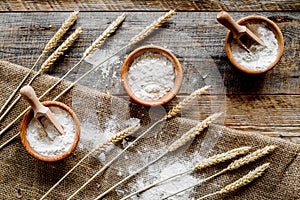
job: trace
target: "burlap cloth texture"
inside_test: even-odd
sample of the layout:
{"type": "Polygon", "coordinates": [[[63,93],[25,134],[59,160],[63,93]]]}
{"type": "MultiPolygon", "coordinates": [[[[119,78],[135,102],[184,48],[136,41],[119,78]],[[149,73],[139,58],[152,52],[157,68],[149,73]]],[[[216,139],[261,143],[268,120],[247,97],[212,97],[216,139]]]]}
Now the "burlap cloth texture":
{"type": "MultiPolygon", "coordinates": [[[[256,149],[271,144],[279,146],[274,153],[240,169],[222,176],[196,189],[195,198],[215,191],[219,188],[239,178],[262,163],[271,162],[271,167],[263,176],[252,183],[226,196],[216,196],[212,199],[252,199],[259,200],[266,199],[270,200],[280,199],[285,200],[300,199],[300,146],[280,139],[265,137],[258,134],[237,131],[221,126],[213,125],[194,140],[190,146],[174,156],[184,156],[192,152],[196,149],[207,152],[207,156],[227,151],[231,149],[243,146],[252,146],[256,149]],[[204,148],[203,141],[210,135],[216,135],[216,132],[218,136],[210,149],[204,148]]],[[[80,159],[88,152],[79,148],[69,157],[61,161],[53,163],[48,163],[37,160],[29,155],[23,147],[19,137],[0,151],[0,199],[38,199],[70,169],[80,159]]],[[[139,117],[144,126],[150,123],[148,109],[136,105],[118,97],[114,97],[80,86],[76,86],[59,100],[65,103],[73,108],[80,120],[97,121],[100,127],[104,124],[106,118],[113,114],[117,117],[119,128],[122,129],[122,123],[131,117],[139,117]],[[76,100],[82,105],[73,107],[74,95],[76,93],[76,100]],[[96,118],[90,113],[97,110],[96,118]]],[[[99,162],[96,156],[92,156],[63,181],[48,197],[48,199],[65,199],[97,171],[104,164],[99,162]]],[[[158,148],[157,138],[159,138],[168,144],[194,126],[198,122],[182,118],[177,118],[169,121],[158,128],[153,129],[151,134],[160,136],[151,140],[151,136],[141,141],[131,149],[127,155],[134,154],[136,149],[145,146],[153,149],[158,148]]],[[[0,105],[2,105],[20,81],[28,69],[5,61],[0,61],[0,86],[1,90],[0,105]]],[[[91,199],[99,194],[122,178],[118,176],[115,168],[111,166],[102,176],[97,178],[75,197],[78,199],[91,199]]],[[[39,96],[58,79],[44,74],[32,84],[39,96]]],[[[28,105],[22,100],[6,118],[1,124],[1,129],[19,114],[28,105]]],[[[0,138],[1,144],[19,131],[20,121],[0,138]]],[[[61,91],[68,86],[69,82],[65,81],[43,100],[50,100],[61,91]]],[[[194,175],[211,174],[225,167],[228,162],[194,175]]],[[[105,199],[118,199],[117,193],[113,192],[105,199]]],[[[116,165],[126,165],[128,161],[121,158],[116,165]]],[[[138,157],[133,156],[130,161],[138,165],[139,161],[138,157]]],[[[126,192],[127,183],[122,188],[126,192]]],[[[129,181],[134,182],[135,178],[129,181]]]]}

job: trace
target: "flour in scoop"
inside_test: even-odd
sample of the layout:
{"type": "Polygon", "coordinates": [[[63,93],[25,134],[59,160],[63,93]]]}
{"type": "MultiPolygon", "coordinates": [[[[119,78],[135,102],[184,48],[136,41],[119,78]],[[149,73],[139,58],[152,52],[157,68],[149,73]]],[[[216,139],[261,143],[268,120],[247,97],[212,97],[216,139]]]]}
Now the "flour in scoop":
{"type": "Polygon", "coordinates": [[[165,95],[174,87],[175,71],[172,61],[162,54],[149,52],[150,53],[145,53],[138,57],[134,61],[129,69],[128,76],[128,83],[130,88],[134,95],[140,99],[147,101],[151,101],[159,99],[165,95]]]}
{"type": "Polygon", "coordinates": [[[60,155],[64,153],[69,150],[72,146],[74,142],[76,134],[76,126],[74,121],[71,115],[65,110],[55,106],[51,106],[49,107],[57,121],[61,124],[64,130],[64,134],[60,135],[49,121],[50,120],[43,120],[43,124],[45,125],[45,129],[49,137],[44,133],[41,126],[35,118],[32,119],[29,124],[27,129],[26,136],[30,146],[38,153],[41,155],[46,156],[52,157],[60,155]],[[49,139],[52,138],[53,140],[49,139]]]}
{"type": "Polygon", "coordinates": [[[232,55],[236,62],[242,66],[251,70],[254,70],[261,71],[265,70],[275,61],[278,54],[278,42],[273,32],[267,28],[263,26],[259,26],[257,30],[257,34],[264,44],[264,46],[256,44],[250,45],[252,46],[248,49],[252,52],[250,54],[237,44],[235,40],[232,41],[231,46],[232,55]]]}

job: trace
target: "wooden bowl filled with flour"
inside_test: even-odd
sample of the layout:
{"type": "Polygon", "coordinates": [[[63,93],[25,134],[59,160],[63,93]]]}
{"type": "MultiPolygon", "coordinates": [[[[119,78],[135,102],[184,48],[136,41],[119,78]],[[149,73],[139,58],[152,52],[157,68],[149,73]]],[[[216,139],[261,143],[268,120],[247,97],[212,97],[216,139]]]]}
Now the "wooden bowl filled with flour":
{"type": "Polygon", "coordinates": [[[50,109],[54,116],[59,122],[64,130],[64,132],[62,135],[58,134],[52,124],[48,121],[44,120],[43,122],[44,128],[41,127],[41,125],[34,116],[33,108],[31,109],[25,114],[20,127],[20,135],[22,143],[27,151],[34,157],[40,160],[50,162],[57,161],[65,158],[71,154],[75,149],[78,143],[80,135],[80,126],[79,121],[74,112],[66,105],[62,103],[54,101],[46,101],[41,103],[50,109]]]}
{"type": "Polygon", "coordinates": [[[158,106],[166,103],[176,96],[180,89],[182,83],[183,77],[183,72],[180,64],[178,60],[175,55],[168,50],[161,47],[155,46],[143,46],[131,52],[124,62],[121,73],[123,86],[126,91],[131,98],[138,103],[147,106],[158,106]]]}
{"type": "Polygon", "coordinates": [[[240,70],[246,73],[253,74],[260,74],[268,71],[274,67],[279,61],[283,54],[284,44],[283,36],[278,26],[272,21],[264,17],[260,16],[248,16],[237,21],[238,24],[245,26],[252,31],[255,35],[259,37],[264,44],[264,45],[249,43],[249,45],[246,45],[251,52],[248,52],[238,44],[233,38],[233,34],[229,31],[226,36],[225,45],[227,55],[232,64],[240,70]]]}

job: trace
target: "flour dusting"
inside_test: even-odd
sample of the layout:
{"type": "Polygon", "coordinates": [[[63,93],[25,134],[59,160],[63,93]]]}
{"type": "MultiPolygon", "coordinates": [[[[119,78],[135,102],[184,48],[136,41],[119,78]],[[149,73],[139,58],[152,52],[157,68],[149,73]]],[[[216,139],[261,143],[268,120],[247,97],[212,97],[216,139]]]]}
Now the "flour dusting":
{"type": "Polygon", "coordinates": [[[165,56],[161,54],[149,52],[150,53],[145,53],[138,57],[134,61],[129,69],[128,76],[128,83],[130,88],[136,97],[146,101],[157,100],[162,97],[174,87],[175,71],[172,61],[165,56]]]}
{"type": "Polygon", "coordinates": [[[263,42],[264,46],[256,44],[250,45],[252,46],[248,49],[252,52],[250,54],[237,44],[235,40],[232,41],[231,46],[232,55],[233,57],[236,61],[238,63],[242,66],[249,69],[254,70],[264,70],[272,64],[276,59],[278,52],[279,47],[278,46],[278,42],[273,32],[265,27],[260,26],[257,30],[258,35],[263,42]]]}
{"type": "MultiPolygon", "coordinates": [[[[120,197],[124,197],[124,196],[143,188],[156,181],[167,178],[171,176],[187,170],[191,168],[204,158],[198,155],[200,154],[196,151],[187,157],[180,156],[180,157],[175,156],[167,159],[163,159],[154,164],[150,166],[145,170],[143,174],[137,175],[136,182],[128,184],[128,191],[122,190],[121,188],[117,188],[116,191],[120,197]]],[[[155,200],[160,199],[199,182],[200,182],[201,178],[191,174],[185,174],[187,175],[180,176],[174,179],[168,181],[150,189],[140,194],[141,195],[131,197],[131,199],[136,200],[155,200]]],[[[169,198],[171,200],[185,200],[187,199],[194,200],[193,194],[195,189],[191,189],[184,192],[169,198]]],[[[139,155],[141,156],[141,161],[146,164],[151,161],[148,159],[143,159],[143,155],[139,155]]],[[[124,169],[120,167],[118,169],[118,175],[123,175],[124,169]]],[[[127,168],[129,175],[138,169],[131,170],[131,168],[127,168]]]]}

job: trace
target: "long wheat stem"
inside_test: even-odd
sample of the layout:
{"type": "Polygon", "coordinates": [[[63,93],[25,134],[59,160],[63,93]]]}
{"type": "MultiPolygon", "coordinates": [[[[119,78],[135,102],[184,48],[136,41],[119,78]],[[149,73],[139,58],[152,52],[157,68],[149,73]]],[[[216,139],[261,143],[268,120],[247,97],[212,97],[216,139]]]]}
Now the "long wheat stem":
{"type": "MultiPolygon", "coordinates": [[[[156,162],[169,153],[176,150],[177,149],[183,145],[183,142],[185,145],[186,141],[186,137],[183,138],[181,137],[170,145],[170,148],[164,153],[158,157],[158,158],[144,166],[143,167],[132,174],[128,176],[113,186],[97,197],[96,198],[95,200],[97,200],[103,197],[115,188],[129,179],[134,176],[138,174],[145,169],[156,162]]],[[[196,126],[196,129],[194,128],[191,129],[194,135],[199,134],[195,132],[200,132],[212,122],[214,120],[209,117],[209,118],[206,119],[212,119],[210,120],[205,120],[198,124],[201,124],[201,126],[196,126]]],[[[190,131],[186,132],[188,133],[192,132],[190,131]]],[[[191,139],[195,137],[189,137],[191,139]]]]}
{"type": "Polygon", "coordinates": [[[42,200],[53,190],[71,173],[88,157],[94,153],[97,152],[105,150],[107,147],[113,143],[115,143],[122,140],[126,137],[134,133],[139,127],[140,126],[132,126],[118,133],[109,140],[102,144],[92,150],[87,154],[80,160],[76,163],[76,165],[71,168],[66,174],[49,189],[40,199],[41,200],[42,200]]]}
{"type": "MultiPolygon", "coordinates": [[[[50,50],[56,45],[59,40],[65,33],[76,20],[79,11],[74,11],[71,15],[64,23],[60,29],[56,33],[49,41],[46,45],[43,51],[39,57],[37,59],[34,64],[30,69],[16,88],[1,108],[0,110],[0,114],[2,113],[5,108],[12,99],[17,92],[18,92],[20,88],[27,79],[31,73],[35,68],[42,57],[46,55],[46,53],[50,50]]],[[[1,122],[1,118],[0,120],[1,122]]]]}
{"type": "Polygon", "coordinates": [[[104,171],[114,162],[128,149],[136,143],[134,142],[136,142],[145,135],[154,127],[158,124],[164,120],[162,119],[157,121],[153,124],[152,124],[150,128],[149,128],[140,135],[132,142],[125,148],[116,156],[110,161],[105,165],[98,171],[87,181],[78,189],[68,198],[68,200],[72,198],[77,194],[84,188],[93,180],[100,174],[104,171]]]}
{"type": "Polygon", "coordinates": [[[161,155],[157,158],[141,168],[132,174],[123,179],[113,186],[108,189],[104,192],[95,198],[94,200],[98,200],[100,199],[110,192],[118,186],[127,181],[128,180],[141,172],[151,165],[157,162],[158,161],[168,153],[169,152],[165,152],[165,153],[161,155]]]}
{"type": "Polygon", "coordinates": [[[242,187],[250,183],[261,176],[265,171],[265,170],[269,168],[270,163],[266,163],[256,168],[255,169],[236,181],[230,184],[229,184],[220,190],[216,192],[205,195],[198,199],[199,200],[205,199],[212,196],[217,195],[227,194],[231,192],[235,191],[241,187],[242,187]]]}
{"type": "MultiPolygon", "coordinates": [[[[50,57],[44,62],[41,68],[31,79],[27,85],[30,85],[36,78],[38,76],[51,67],[52,65],[58,58],[60,56],[68,49],[79,36],[82,30],[80,26],[79,28],[75,30],[75,32],[68,37],[56,50],[56,51],[52,53],[50,57]]],[[[14,101],[7,109],[0,118],[0,121],[4,120],[3,119],[10,111],[21,98],[21,95],[18,95],[18,96],[14,101]]]]}
{"type": "Polygon", "coordinates": [[[255,161],[264,156],[272,152],[276,149],[276,146],[273,145],[267,146],[262,149],[258,149],[258,150],[247,155],[239,159],[234,161],[227,166],[228,167],[215,174],[193,185],[189,187],[183,189],[164,198],[165,199],[180,193],[197,186],[201,184],[205,181],[207,181],[213,178],[225,173],[225,172],[234,170],[239,168],[245,165],[255,161]]]}
{"type": "MultiPolygon", "coordinates": [[[[77,68],[84,59],[89,55],[88,53],[84,53],[83,57],[82,57],[78,63],[77,63],[51,87],[42,95],[38,98],[41,99],[53,89],[68,75],[76,68],[77,68]]],[[[0,131],[0,135],[1,135],[5,132],[17,121],[31,108],[29,107],[25,110],[10,123],[3,129],[0,131]]],[[[116,27],[112,26],[110,26],[104,31],[108,34],[106,35],[102,34],[103,38],[106,38],[113,33],[112,30],[116,31],[116,27]]],[[[75,84],[73,85],[62,92],[56,97],[52,100],[54,101],[61,97],[63,95],[70,89],[75,85],[75,84]]],[[[11,141],[15,138],[16,138],[18,134],[17,134],[12,137],[12,138],[5,142],[0,146],[0,150],[11,141]]],[[[111,58],[121,51],[127,47],[123,47],[125,48],[119,50],[119,51],[108,58],[102,62],[102,64],[111,58]]],[[[115,22],[119,20],[121,20],[124,15],[123,13],[118,19],[114,22],[117,27],[119,24],[115,22]]],[[[92,44],[89,48],[89,49],[98,48],[98,47],[100,44],[96,46],[92,44]]],[[[96,69],[95,67],[94,69],[85,74],[86,75],[92,71],[96,69]]],[[[99,40],[100,36],[99,38],[95,41],[99,40]]],[[[103,41],[103,40],[104,39],[100,40],[103,41]]],[[[81,80],[83,77],[80,79],[81,80]]],[[[77,83],[79,80],[76,82],[77,83]]],[[[100,66],[101,64],[100,65],[97,66],[100,66]]]]}
{"type": "Polygon", "coordinates": [[[224,153],[218,154],[202,160],[202,161],[192,168],[176,174],[166,178],[155,182],[135,192],[130,194],[120,200],[124,200],[129,198],[137,194],[139,194],[153,187],[162,183],[170,180],[183,175],[186,174],[190,173],[194,171],[202,170],[204,169],[228,160],[230,160],[240,155],[242,155],[246,153],[248,153],[251,148],[252,147],[240,147],[242,148],[237,148],[226,152],[224,153]]]}

